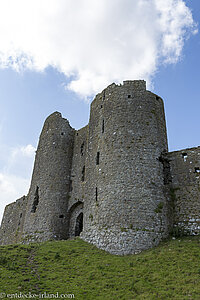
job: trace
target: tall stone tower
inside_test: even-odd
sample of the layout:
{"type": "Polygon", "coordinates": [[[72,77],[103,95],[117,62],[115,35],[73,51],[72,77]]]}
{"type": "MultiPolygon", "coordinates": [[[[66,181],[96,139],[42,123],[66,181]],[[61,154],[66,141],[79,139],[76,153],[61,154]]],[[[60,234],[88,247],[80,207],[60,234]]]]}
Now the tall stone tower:
{"type": "Polygon", "coordinates": [[[46,119],[40,138],[37,150],[31,185],[27,199],[27,203],[24,222],[23,235],[24,240],[33,241],[31,240],[66,239],[68,236],[67,229],[67,219],[63,217],[68,208],[68,195],[70,187],[70,180],[73,149],[73,145],[75,130],[71,128],[68,121],[62,118],[61,113],[55,112],[46,119]]]}
{"type": "Polygon", "coordinates": [[[113,84],[97,95],[91,106],[86,164],[86,175],[87,195],[84,205],[84,222],[82,238],[112,253],[119,254],[129,254],[148,248],[158,243],[168,232],[169,227],[167,198],[165,189],[162,157],[167,150],[167,141],[165,119],[162,99],[154,94],[146,90],[146,83],[142,81],[125,81],[121,86],[113,84]]]}

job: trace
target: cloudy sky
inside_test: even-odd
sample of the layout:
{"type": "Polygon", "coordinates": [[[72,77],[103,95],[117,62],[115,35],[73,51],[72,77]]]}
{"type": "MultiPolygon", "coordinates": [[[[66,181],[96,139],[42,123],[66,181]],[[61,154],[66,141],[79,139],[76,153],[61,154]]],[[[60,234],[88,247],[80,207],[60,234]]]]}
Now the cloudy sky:
{"type": "Polygon", "coordinates": [[[0,219],[5,205],[27,193],[38,139],[45,118],[54,111],[60,111],[65,118],[69,119],[72,126],[77,129],[87,124],[89,113],[89,103],[93,100],[94,95],[113,82],[119,83],[127,79],[146,79],[149,89],[158,94],[164,99],[167,118],[169,145],[171,151],[200,145],[199,122],[200,98],[200,41],[199,34],[200,0],[194,0],[53,0],[0,0],[0,219]]]}

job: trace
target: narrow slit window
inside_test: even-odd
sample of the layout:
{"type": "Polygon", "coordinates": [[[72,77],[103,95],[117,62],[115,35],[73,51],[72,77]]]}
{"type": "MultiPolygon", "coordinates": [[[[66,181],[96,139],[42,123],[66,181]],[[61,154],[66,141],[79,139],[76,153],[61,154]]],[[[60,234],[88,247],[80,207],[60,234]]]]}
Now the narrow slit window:
{"type": "Polygon", "coordinates": [[[84,151],[84,141],[81,145],[81,154],[83,157],[84,151]]]}
{"type": "Polygon", "coordinates": [[[131,95],[129,93],[128,98],[131,98],[131,95]]]}
{"type": "Polygon", "coordinates": [[[83,166],[82,173],[81,181],[84,182],[85,180],[85,166],[83,166]]]}
{"type": "Polygon", "coordinates": [[[100,156],[100,152],[97,152],[96,161],[96,165],[99,165],[100,156]]]}
{"type": "Polygon", "coordinates": [[[96,186],[95,197],[96,201],[98,201],[98,190],[96,186]]]}
{"type": "Polygon", "coordinates": [[[38,205],[39,203],[39,188],[37,185],[34,197],[34,199],[31,211],[33,213],[35,213],[38,205]]]}
{"type": "Polygon", "coordinates": [[[72,184],[72,180],[70,180],[69,183],[69,192],[72,192],[73,188],[72,184]]]}
{"type": "Polygon", "coordinates": [[[195,173],[200,173],[200,168],[199,167],[195,167],[195,173]]]}
{"type": "Polygon", "coordinates": [[[182,157],[185,163],[185,160],[186,162],[188,155],[187,157],[187,153],[182,153],[182,157]]]}
{"type": "Polygon", "coordinates": [[[104,133],[104,118],[102,121],[102,133],[104,133]]]}

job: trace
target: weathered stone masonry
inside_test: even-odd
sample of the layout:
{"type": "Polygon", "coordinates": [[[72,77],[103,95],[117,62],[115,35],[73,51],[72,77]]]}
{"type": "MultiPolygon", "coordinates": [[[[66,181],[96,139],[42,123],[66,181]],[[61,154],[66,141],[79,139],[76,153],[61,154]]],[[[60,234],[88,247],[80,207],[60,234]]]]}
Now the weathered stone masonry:
{"type": "Polygon", "coordinates": [[[200,147],[168,153],[166,128],[163,102],[161,98],[146,89],[146,83],[141,80],[137,81],[124,81],[123,85],[112,84],[95,97],[92,103],[89,124],[85,127],[77,131],[72,128],[67,120],[63,119],[60,113],[56,112],[49,116],[45,122],[39,141],[31,184],[28,195],[23,197],[6,207],[0,230],[0,244],[21,243],[54,239],[66,239],[79,235],[83,239],[113,254],[125,254],[136,253],[156,245],[173,230],[181,231],[187,234],[200,234],[200,180],[200,147]]]}
{"type": "Polygon", "coordinates": [[[174,224],[175,230],[183,230],[187,234],[196,235],[200,233],[200,147],[198,147],[169,153],[168,156],[170,163],[172,178],[172,183],[170,192],[174,202],[174,224]]]}

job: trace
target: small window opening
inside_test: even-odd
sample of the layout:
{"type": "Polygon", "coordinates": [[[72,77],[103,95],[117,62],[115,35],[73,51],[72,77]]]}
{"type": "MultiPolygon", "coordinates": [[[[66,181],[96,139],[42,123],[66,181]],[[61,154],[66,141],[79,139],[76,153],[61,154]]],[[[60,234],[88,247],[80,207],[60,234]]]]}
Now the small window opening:
{"type": "Polygon", "coordinates": [[[32,207],[31,212],[35,213],[38,205],[39,203],[39,188],[37,185],[34,197],[34,199],[32,207]]]}
{"type": "Polygon", "coordinates": [[[195,167],[195,173],[200,173],[200,168],[199,167],[195,167]]]}
{"type": "Polygon", "coordinates": [[[81,145],[81,154],[83,157],[84,149],[84,141],[81,145]]]}
{"type": "Polygon", "coordinates": [[[72,192],[73,188],[72,184],[72,180],[70,178],[69,185],[69,192],[72,192]]]}
{"type": "Polygon", "coordinates": [[[59,218],[64,218],[64,215],[59,215],[59,218]]]}
{"type": "Polygon", "coordinates": [[[100,108],[103,108],[103,105],[101,105],[100,108]]]}
{"type": "Polygon", "coordinates": [[[62,137],[64,134],[62,131],[61,133],[62,137]]]}
{"type": "Polygon", "coordinates": [[[182,153],[182,158],[184,159],[184,163],[186,161],[188,156],[187,157],[187,153],[182,153]]]}
{"type": "Polygon", "coordinates": [[[159,100],[161,98],[157,96],[156,95],[156,100],[159,100]]]}
{"type": "Polygon", "coordinates": [[[96,165],[99,165],[100,156],[100,152],[97,152],[96,161],[96,165]]]}
{"type": "Polygon", "coordinates": [[[131,95],[128,95],[128,98],[131,98],[131,95]]]}
{"type": "Polygon", "coordinates": [[[20,218],[22,218],[22,212],[20,215],[20,218]]]}
{"type": "Polygon", "coordinates": [[[76,135],[78,136],[78,132],[76,135]]]}
{"type": "Polygon", "coordinates": [[[81,181],[84,182],[85,180],[85,166],[83,166],[82,172],[82,176],[81,181]]]}
{"type": "Polygon", "coordinates": [[[97,203],[98,199],[98,190],[96,186],[96,188],[95,197],[97,203]]]}
{"type": "Polygon", "coordinates": [[[102,133],[104,133],[104,118],[102,121],[102,133]]]}

